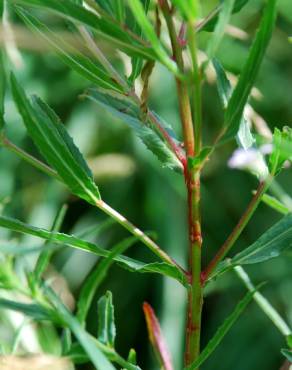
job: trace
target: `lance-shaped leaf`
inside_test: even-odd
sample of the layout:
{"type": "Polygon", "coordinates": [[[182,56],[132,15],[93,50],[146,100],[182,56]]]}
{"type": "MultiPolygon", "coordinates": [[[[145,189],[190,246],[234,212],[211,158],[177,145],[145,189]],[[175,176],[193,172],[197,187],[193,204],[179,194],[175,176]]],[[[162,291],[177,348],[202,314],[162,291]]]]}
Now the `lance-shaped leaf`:
{"type": "Polygon", "coordinates": [[[147,325],[149,338],[152,346],[157,358],[160,365],[163,370],[173,370],[173,367],[170,355],[165,341],[163,337],[159,323],[153,309],[146,301],[143,305],[143,309],[147,325]]]}
{"type": "Polygon", "coordinates": [[[114,314],[114,308],[112,300],[112,293],[108,290],[105,295],[100,298],[98,302],[98,340],[108,346],[113,348],[115,343],[116,331],[115,321],[114,314]]]}
{"type": "Polygon", "coordinates": [[[286,357],[287,360],[291,363],[292,363],[292,350],[290,349],[282,349],[281,351],[282,355],[286,357]]]}
{"type": "Polygon", "coordinates": [[[13,0],[13,3],[31,6],[35,6],[56,12],[63,17],[72,21],[80,23],[90,27],[95,32],[96,36],[102,40],[132,56],[139,56],[148,59],[155,59],[155,54],[152,48],[141,40],[135,35],[131,35],[114,20],[110,20],[104,17],[100,17],[93,12],[80,5],[75,4],[71,1],[49,0],[13,0]]]}
{"type": "MultiPolygon", "coordinates": [[[[222,66],[218,60],[214,58],[213,61],[213,65],[216,72],[217,82],[217,87],[222,106],[224,110],[227,108],[229,100],[232,94],[232,88],[229,80],[222,66]]],[[[239,129],[237,133],[237,140],[239,145],[246,149],[251,147],[255,141],[250,129],[250,124],[244,116],[244,111],[241,118],[239,129]]]]}
{"type": "MultiPolygon", "coordinates": [[[[72,235],[62,234],[64,233],[51,232],[48,230],[42,228],[38,228],[8,217],[0,216],[0,226],[9,229],[13,231],[36,236],[54,243],[66,245],[75,248],[88,252],[94,253],[96,255],[102,257],[109,257],[111,252],[104,249],[95,244],[76,237],[72,235]]],[[[173,278],[186,286],[189,284],[184,273],[176,266],[163,262],[144,263],[125,256],[115,256],[113,259],[122,267],[132,272],[151,273],[158,273],[173,278]]]]}
{"type": "MultiPolygon", "coordinates": [[[[182,165],[173,152],[168,147],[161,137],[151,127],[149,122],[142,122],[140,115],[140,110],[128,99],[120,99],[100,92],[96,90],[90,90],[87,96],[101,107],[126,123],[131,127],[146,146],[162,163],[162,165],[171,169],[181,172],[182,170],[182,165]]],[[[160,120],[160,124],[163,125],[163,124],[160,120]]]]}
{"type": "Polygon", "coordinates": [[[18,14],[32,31],[41,36],[53,49],[64,63],[81,75],[89,81],[105,89],[110,89],[115,91],[122,92],[122,88],[108,75],[100,63],[93,61],[80,53],[80,51],[76,49],[71,45],[70,45],[63,40],[55,33],[28,12],[19,7],[15,7],[18,14]]]}
{"type": "Polygon", "coordinates": [[[182,0],[171,0],[171,1],[175,7],[176,6],[179,9],[183,17],[187,20],[194,21],[198,17],[199,13],[199,1],[197,0],[192,0],[188,1],[182,0]]]}
{"type": "Polygon", "coordinates": [[[280,201],[276,198],[270,195],[266,194],[264,194],[262,198],[262,202],[281,214],[286,215],[292,211],[292,209],[290,209],[280,201]]]}
{"type": "Polygon", "coordinates": [[[237,84],[230,99],[225,113],[223,133],[221,140],[224,141],[233,137],[237,134],[245,106],[248,100],[252,88],[255,82],[257,76],[273,31],[276,17],[276,8],[277,0],[268,0],[259,28],[245,64],[242,71],[237,84]]]}
{"type": "Polygon", "coordinates": [[[60,177],[73,193],[94,205],[101,198],[97,187],[95,184],[90,170],[78,149],[60,121],[53,111],[37,97],[33,97],[33,102],[31,103],[26,96],[24,91],[18,83],[13,75],[11,80],[13,96],[18,109],[22,117],[29,134],[36,145],[49,164],[55,169],[60,177]]]}
{"type": "Polygon", "coordinates": [[[248,292],[245,296],[237,305],[234,310],[230,315],[217,330],[215,334],[203,350],[198,358],[189,366],[184,370],[194,370],[198,369],[200,365],[204,363],[222,341],[231,328],[238,319],[250,302],[251,301],[256,290],[252,291],[253,292],[248,292]]]}
{"type": "Polygon", "coordinates": [[[260,263],[279,256],[282,253],[292,247],[292,214],[289,213],[262,235],[258,240],[231,259],[226,260],[220,263],[212,275],[211,279],[222,274],[226,271],[237,265],[242,265],[260,263]]]}
{"type": "Polygon", "coordinates": [[[292,247],[292,213],[285,216],[260,237],[257,241],[241,252],[235,256],[232,260],[233,265],[240,264],[252,264],[262,262],[267,260],[279,256],[283,252],[288,249],[292,247]]]}

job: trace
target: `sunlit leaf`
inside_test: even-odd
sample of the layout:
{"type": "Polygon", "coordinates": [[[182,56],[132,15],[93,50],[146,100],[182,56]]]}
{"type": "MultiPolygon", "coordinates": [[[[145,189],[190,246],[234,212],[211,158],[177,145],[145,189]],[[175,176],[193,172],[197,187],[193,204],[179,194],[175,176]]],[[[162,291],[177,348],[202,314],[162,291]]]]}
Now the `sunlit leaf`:
{"type": "Polygon", "coordinates": [[[3,128],[4,124],[4,115],[5,111],[4,107],[5,93],[6,84],[4,62],[3,53],[1,49],[0,51],[0,136],[1,134],[1,129],[3,128]]]}
{"type": "Polygon", "coordinates": [[[273,136],[273,150],[270,156],[269,161],[269,166],[270,172],[274,174],[278,174],[281,170],[286,161],[292,159],[292,131],[291,127],[285,126],[281,132],[278,128],[275,128],[273,136]]]}

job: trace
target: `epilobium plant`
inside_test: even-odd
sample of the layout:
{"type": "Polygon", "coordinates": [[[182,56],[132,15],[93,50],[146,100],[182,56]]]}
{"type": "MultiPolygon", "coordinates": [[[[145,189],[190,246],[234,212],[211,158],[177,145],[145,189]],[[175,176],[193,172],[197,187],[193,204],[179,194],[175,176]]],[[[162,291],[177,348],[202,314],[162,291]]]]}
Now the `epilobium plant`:
{"type": "MultiPolygon", "coordinates": [[[[292,222],[291,209],[266,193],[277,176],[292,158],[292,128],[276,129],[270,139],[251,129],[249,99],[272,36],[277,14],[277,0],[265,0],[261,18],[246,60],[237,79],[227,73],[217,57],[217,52],[232,15],[241,11],[249,0],[222,0],[209,14],[202,16],[200,0],[9,0],[1,3],[1,12],[5,21],[8,12],[22,22],[70,68],[81,75],[91,85],[81,96],[127,124],[168,171],[176,171],[183,177],[187,196],[188,248],[188,262],[182,266],[163,250],[153,239],[107,203],[94,180],[88,165],[55,112],[37,96],[28,96],[26,86],[20,85],[17,73],[11,73],[6,52],[10,58],[13,45],[13,27],[11,23],[2,28],[6,38],[1,56],[0,113],[1,145],[56,180],[64,184],[73,195],[96,207],[128,231],[131,236],[109,249],[86,240],[86,232],[79,236],[59,233],[67,207],[62,207],[50,230],[35,227],[14,218],[0,216],[0,226],[14,232],[36,236],[46,241],[42,247],[24,247],[20,250],[7,244],[4,253],[15,257],[4,260],[0,278],[2,290],[6,292],[0,299],[1,308],[17,311],[31,318],[34,322],[47,321],[62,329],[61,347],[59,354],[74,363],[91,362],[98,370],[127,369],[141,369],[134,350],[130,350],[128,358],[120,357],[115,348],[116,331],[112,293],[108,292],[98,300],[98,336],[86,332],[86,320],[96,292],[112,264],[116,263],[135,274],[144,273],[159,274],[175,280],[186,289],[185,359],[180,369],[197,370],[214,351],[253,298],[286,338],[287,344],[281,353],[291,362],[292,344],[291,329],[252,282],[244,269],[245,265],[259,263],[276,257],[292,246],[292,222]],[[258,187],[245,211],[229,236],[210,261],[202,261],[202,248],[206,248],[201,229],[201,173],[218,153],[217,148],[234,139],[240,148],[229,162],[231,166],[249,170],[258,178],[258,187]],[[85,281],[78,296],[75,310],[70,309],[50,279],[46,275],[51,258],[58,245],[77,249],[99,256],[100,260],[85,281]],[[204,329],[201,320],[206,288],[213,280],[215,285],[224,273],[233,269],[249,291],[220,326],[203,349],[200,343],[201,334],[204,329]],[[176,82],[176,93],[182,130],[182,137],[149,106],[149,83],[156,63],[164,66],[176,82]],[[262,200],[282,214],[283,218],[250,245],[237,254],[232,255],[232,249],[262,200]],[[211,73],[215,75],[223,113],[222,124],[213,141],[207,143],[202,134],[204,122],[202,89],[211,73]],[[11,92],[15,104],[30,137],[45,161],[40,161],[17,146],[7,138],[4,97],[7,91],[11,92]],[[15,267],[16,256],[20,253],[39,253],[34,265],[24,276],[19,276],[15,267]],[[149,264],[126,256],[126,251],[137,242],[143,243],[155,257],[149,264]],[[44,13],[59,20],[59,28],[66,29],[66,36],[42,21],[44,13]],[[111,59],[109,50],[116,50],[121,60],[127,64],[129,71],[121,70],[111,59]],[[199,48],[201,36],[207,34],[207,40],[199,48]],[[268,144],[270,149],[265,153],[261,147],[268,144]]],[[[160,368],[170,370],[174,368],[159,322],[151,306],[146,302],[143,307],[151,342],[160,368]]]]}

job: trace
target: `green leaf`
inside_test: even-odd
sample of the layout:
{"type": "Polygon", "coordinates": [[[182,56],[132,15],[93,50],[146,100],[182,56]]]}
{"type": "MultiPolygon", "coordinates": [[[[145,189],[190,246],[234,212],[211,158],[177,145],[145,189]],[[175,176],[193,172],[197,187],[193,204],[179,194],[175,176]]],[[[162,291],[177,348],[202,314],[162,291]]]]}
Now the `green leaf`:
{"type": "MultiPolygon", "coordinates": [[[[224,4],[224,3],[222,0],[219,6],[217,6],[216,10],[212,12],[213,16],[208,19],[208,20],[200,30],[202,31],[213,32],[216,25],[218,21],[218,14],[221,10],[223,6],[222,3],[224,4]]],[[[250,0],[235,0],[232,13],[234,14],[239,12],[248,2],[250,0]]]]}
{"type": "Polygon", "coordinates": [[[155,30],[153,26],[148,19],[144,8],[140,0],[128,0],[128,5],[131,9],[132,13],[140,27],[144,35],[150,42],[157,56],[162,63],[171,71],[176,74],[178,73],[178,68],[175,62],[171,60],[168,54],[163,47],[159,39],[156,34],[155,30]]]}
{"type": "MultiPolygon", "coordinates": [[[[43,239],[50,240],[55,243],[62,244],[88,252],[90,252],[102,257],[109,257],[111,252],[103,249],[95,244],[89,242],[78,238],[74,236],[61,233],[51,232],[45,229],[32,226],[8,217],[0,216],[0,226],[14,231],[39,237],[43,239]]],[[[123,267],[132,272],[149,273],[158,273],[173,278],[187,287],[188,282],[183,272],[175,266],[164,262],[144,263],[125,256],[117,256],[112,258],[123,267]]]]}
{"type": "Polygon", "coordinates": [[[98,340],[108,346],[114,348],[116,334],[116,330],[114,314],[114,308],[112,300],[112,293],[108,290],[105,295],[100,298],[98,302],[98,340]]]}
{"type": "Polygon", "coordinates": [[[288,249],[292,247],[292,213],[285,216],[260,237],[257,241],[232,258],[232,264],[236,265],[247,264],[252,264],[262,262],[267,260],[279,256],[283,252],[288,249]]]}
{"type": "Polygon", "coordinates": [[[284,357],[286,357],[287,360],[291,363],[292,363],[292,350],[288,349],[281,349],[281,352],[284,357]]]}
{"type": "Polygon", "coordinates": [[[18,109],[22,117],[29,134],[47,161],[57,172],[64,182],[74,194],[94,205],[100,200],[100,195],[97,187],[94,182],[92,175],[86,163],[78,149],[60,121],[53,111],[44,103],[36,97],[33,98],[33,104],[30,103],[22,88],[18,83],[13,75],[11,80],[13,96],[18,109]]]}
{"type": "Polygon", "coordinates": [[[79,295],[77,306],[78,306],[77,317],[81,323],[84,323],[89,309],[95,295],[96,291],[102,282],[106,277],[109,269],[114,262],[114,258],[122,254],[129,248],[134,245],[134,243],[138,241],[137,237],[129,237],[116,245],[112,248],[109,254],[104,260],[98,261],[98,266],[94,266],[93,270],[86,279],[84,284],[79,295]]]}
{"type": "Polygon", "coordinates": [[[16,7],[16,12],[33,32],[40,35],[43,39],[51,45],[53,49],[64,63],[74,70],[89,81],[105,89],[110,89],[121,93],[124,90],[109,76],[108,76],[102,65],[95,61],[94,62],[82,54],[76,49],[63,40],[37,19],[30,14],[29,12],[25,11],[19,7],[16,7]]]}
{"type": "Polygon", "coordinates": [[[97,346],[93,338],[83,329],[78,321],[68,310],[56,295],[51,289],[47,288],[46,290],[46,294],[56,309],[59,314],[74,334],[77,339],[82,346],[96,368],[98,370],[116,370],[113,366],[97,346]]]}
{"type": "Polygon", "coordinates": [[[6,83],[4,63],[4,59],[2,50],[0,50],[0,135],[2,130],[4,126],[4,118],[5,110],[4,105],[5,97],[6,83]]]}
{"type": "Polygon", "coordinates": [[[238,265],[253,264],[262,262],[277,257],[282,253],[292,247],[292,214],[289,213],[267,231],[254,243],[236,255],[231,259],[226,260],[220,263],[212,275],[211,279],[216,277],[227,271],[233,267],[238,265]]]}
{"type": "Polygon", "coordinates": [[[262,202],[278,212],[285,215],[292,211],[276,198],[267,194],[264,194],[262,197],[262,202]]]}
{"type": "Polygon", "coordinates": [[[189,169],[202,167],[204,163],[207,159],[210,153],[212,152],[213,148],[211,147],[204,147],[199,154],[194,157],[188,157],[188,165],[189,169]]]}
{"type": "Polygon", "coordinates": [[[194,370],[198,369],[200,365],[206,361],[208,357],[209,357],[222,341],[225,336],[243,312],[248,305],[252,299],[254,294],[255,294],[256,290],[252,291],[253,292],[248,292],[245,296],[237,305],[233,311],[229,316],[217,330],[215,334],[203,350],[198,358],[188,367],[184,370],[194,370]]]}
{"type": "Polygon", "coordinates": [[[242,116],[252,88],[255,82],[257,76],[273,31],[276,17],[276,8],[277,0],[268,0],[264,14],[253,44],[249,53],[248,58],[244,66],[236,86],[229,101],[225,114],[224,133],[220,141],[225,141],[235,136],[238,132],[242,116]]]}
{"type": "Polygon", "coordinates": [[[197,0],[192,0],[188,1],[182,0],[171,0],[171,1],[180,11],[182,15],[186,20],[193,21],[197,18],[200,12],[199,1],[197,0]]]}
{"type": "Polygon", "coordinates": [[[288,345],[292,350],[292,333],[290,334],[286,337],[287,346],[288,345]]]}
{"type": "Polygon", "coordinates": [[[275,128],[273,136],[273,150],[270,156],[269,161],[269,169],[272,174],[277,175],[282,169],[285,162],[292,159],[292,130],[289,126],[284,126],[281,132],[278,128],[275,128]]]}
{"type": "MultiPolygon", "coordinates": [[[[87,96],[100,106],[108,111],[117,118],[120,119],[129,125],[136,133],[146,146],[162,163],[162,165],[171,169],[181,172],[182,170],[182,165],[160,136],[152,129],[149,122],[142,122],[140,116],[140,110],[128,99],[119,99],[95,90],[90,90],[87,96]]],[[[164,124],[160,121],[161,125],[164,124]]]]}
{"type": "MultiPolygon", "coordinates": [[[[223,68],[223,67],[217,59],[213,59],[213,65],[216,72],[217,80],[217,87],[222,106],[224,110],[227,108],[230,98],[232,94],[232,88],[229,80],[223,68]]],[[[237,140],[239,145],[245,149],[250,148],[254,144],[255,140],[251,132],[249,123],[242,114],[240,125],[237,134],[237,140]]]]}
{"type": "Polygon", "coordinates": [[[91,28],[99,39],[108,42],[111,46],[119,49],[131,56],[137,56],[149,59],[155,59],[155,54],[152,48],[137,39],[139,38],[131,35],[114,20],[111,21],[107,18],[97,16],[97,15],[84,7],[69,1],[49,0],[12,0],[15,4],[20,4],[39,7],[51,10],[56,12],[62,16],[74,22],[79,22],[91,28]]]}
{"type": "Polygon", "coordinates": [[[1,298],[0,299],[0,307],[3,308],[11,310],[20,312],[34,319],[39,321],[46,320],[51,321],[53,318],[54,322],[57,318],[53,311],[46,309],[42,306],[37,304],[31,303],[33,304],[22,303],[5,299],[1,298]]]}
{"type": "Polygon", "coordinates": [[[222,8],[219,14],[219,18],[217,23],[213,34],[209,42],[207,49],[207,55],[209,60],[213,58],[215,56],[220,43],[224,35],[225,29],[230,19],[232,12],[234,6],[235,0],[225,0],[223,3],[222,8]]]}

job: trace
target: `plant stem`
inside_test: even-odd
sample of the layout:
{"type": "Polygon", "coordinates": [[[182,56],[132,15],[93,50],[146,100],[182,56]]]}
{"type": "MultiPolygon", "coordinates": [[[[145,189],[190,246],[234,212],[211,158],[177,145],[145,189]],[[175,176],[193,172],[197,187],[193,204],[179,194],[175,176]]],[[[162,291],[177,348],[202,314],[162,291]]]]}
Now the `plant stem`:
{"type": "Polygon", "coordinates": [[[243,214],[239,221],[229,236],[202,274],[202,279],[204,283],[208,279],[219,263],[226,255],[230,251],[246,226],[253,215],[263,196],[270,184],[272,180],[268,178],[268,180],[260,182],[259,186],[256,192],[248,206],[246,210],[243,214]]]}
{"type": "MultiPolygon", "coordinates": [[[[185,164],[185,179],[188,196],[188,213],[189,235],[189,259],[188,263],[191,280],[191,284],[188,290],[187,319],[186,330],[185,366],[189,366],[199,356],[200,350],[201,317],[203,302],[203,294],[201,280],[201,252],[202,242],[200,212],[200,169],[193,167],[188,167],[188,163],[185,164]]],[[[200,152],[201,146],[201,128],[202,124],[201,105],[201,87],[199,69],[197,59],[197,49],[195,41],[194,30],[188,31],[188,38],[193,64],[194,100],[195,124],[193,124],[192,114],[187,85],[184,81],[176,79],[180,110],[180,114],[183,130],[185,147],[187,158],[193,157],[195,154],[200,152]]],[[[174,57],[181,71],[184,71],[184,66],[181,45],[179,44],[172,17],[167,1],[160,1],[160,6],[163,12],[168,28],[173,50],[174,57]]]]}

